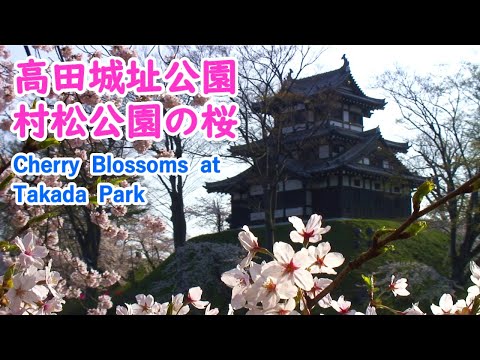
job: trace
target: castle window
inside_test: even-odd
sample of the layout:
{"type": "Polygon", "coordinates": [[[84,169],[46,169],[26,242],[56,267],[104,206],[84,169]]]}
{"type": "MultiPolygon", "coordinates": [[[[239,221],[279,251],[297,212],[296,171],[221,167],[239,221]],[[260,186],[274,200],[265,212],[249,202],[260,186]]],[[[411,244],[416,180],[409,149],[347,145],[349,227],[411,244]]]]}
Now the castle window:
{"type": "Polygon", "coordinates": [[[338,176],[334,175],[330,175],[329,178],[329,186],[337,186],[338,184],[338,176]]]}
{"type": "Polygon", "coordinates": [[[381,184],[378,182],[376,182],[372,185],[374,185],[374,190],[381,190],[381,184]]]}
{"type": "Polygon", "coordinates": [[[360,114],[351,112],[350,115],[350,121],[353,125],[354,124],[362,125],[362,115],[360,114]]]}
{"type": "Polygon", "coordinates": [[[252,185],[250,188],[250,195],[259,195],[263,194],[263,187],[260,185],[252,185]]]}
{"type": "Polygon", "coordinates": [[[339,154],[343,152],[345,150],[344,146],[340,145],[334,145],[333,148],[333,154],[334,156],[339,154]]]}
{"type": "Polygon", "coordinates": [[[387,160],[383,160],[383,168],[388,169],[392,168],[391,167],[388,161],[387,160]]]}
{"type": "Polygon", "coordinates": [[[307,118],[306,113],[305,111],[297,111],[292,114],[292,116],[294,121],[298,124],[298,123],[302,123],[306,122],[307,118]]]}
{"type": "Polygon", "coordinates": [[[363,186],[361,184],[361,179],[357,179],[357,178],[353,180],[353,186],[355,187],[359,187],[363,186]]]}
{"type": "Polygon", "coordinates": [[[326,145],[320,145],[319,150],[319,157],[320,159],[324,159],[329,157],[329,146],[328,144],[326,145]]]}
{"type": "Polygon", "coordinates": [[[370,165],[370,159],[367,157],[363,157],[365,158],[361,158],[358,162],[359,164],[370,165]]]}

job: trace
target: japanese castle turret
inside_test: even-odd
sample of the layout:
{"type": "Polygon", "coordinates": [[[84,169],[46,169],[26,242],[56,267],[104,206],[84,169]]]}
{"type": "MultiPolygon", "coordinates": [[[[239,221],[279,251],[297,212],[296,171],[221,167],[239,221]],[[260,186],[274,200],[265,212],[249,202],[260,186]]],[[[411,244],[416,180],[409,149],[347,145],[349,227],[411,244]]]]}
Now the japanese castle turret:
{"type": "MultiPolygon", "coordinates": [[[[275,212],[276,223],[286,222],[293,215],[306,219],[313,213],[321,214],[325,218],[352,218],[391,219],[408,217],[411,212],[411,193],[424,179],[409,171],[396,156],[397,153],[406,153],[409,147],[408,143],[395,142],[384,139],[378,127],[364,132],[364,118],[370,118],[374,110],[383,110],[386,104],[385,100],[369,97],[359,87],[351,74],[348,60],[343,56],[344,63],[341,68],[309,77],[295,80],[289,76],[282,85],[283,89],[298,100],[281,110],[282,123],[281,134],[282,149],[286,149],[283,155],[284,177],[277,186],[277,204],[275,212]]],[[[257,171],[252,167],[235,176],[221,181],[207,183],[205,187],[208,192],[231,194],[231,215],[229,220],[231,228],[238,228],[244,225],[260,225],[264,223],[263,198],[263,186],[257,171]]],[[[232,153],[253,157],[252,146],[240,145],[229,148],[232,153]]]]}

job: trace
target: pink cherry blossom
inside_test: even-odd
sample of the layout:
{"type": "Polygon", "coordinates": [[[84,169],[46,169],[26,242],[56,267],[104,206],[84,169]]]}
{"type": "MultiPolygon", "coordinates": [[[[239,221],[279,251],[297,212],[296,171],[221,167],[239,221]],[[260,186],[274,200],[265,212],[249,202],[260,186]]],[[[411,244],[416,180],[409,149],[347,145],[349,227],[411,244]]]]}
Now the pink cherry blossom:
{"type": "Polygon", "coordinates": [[[369,305],[366,310],[365,314],[368,315],[377,315],[376,310],[377,309],[373,306],[369,305]]]}
{"type": "Polygon", "coordinates": [[[480,287],[480,267],[473,261],[471,261],[470,264],[470,268],[471,274],[470,278],[473,283],[477,286],[480,287]]]}
{"type": "Polygon", "coordinates": [[[202,292],[203,292],[201,288],[199,287],[193,287],[195,288],[190,288],[188,292],[188,303],[190,303],[195,307],[198,309],[204,309],[209,302],[207,301],[201,301],[202,292]]]}
{"type": "Polygon", "coordinates": [[[106,309],[94,308],[92,309],[88,309],[87,311],[87,315],[106,315],[107,311],[106,309]]]}
{"type": "Polygon", "coordinates": [[[399,296],[407,296],[411,293],[405,288],[408,286],[406,278],[402,278],[395,281],[395,277],[396,276],[392,275],[390,284],[389,287],[389,291],[390,289],[396,298],[397,294],[399,296]]]}
{"type": "Polygon", "coordinates": [[[124,45],[116,45],[111,48],[110,52],[112,56],[117,56],[123,58],[127,64],[129,59],[137,56],[137,54],[136,50],[124,45]]]}
{"type": "Polygon", "coordinates": [[[331,307],[341,314],[352,315],[353,315],[357,312],[354,310],[350,310],[351,304],[351,302],[345,300],[343,295],[341,295],[338,300],[332,300],[331,303],[331,307]]]}
{"type": "Polygon", "coordinates": [[[0,57],[4,57],[2,58],[6,59],[10,57],[10,52],[6,47],[5,45],[0,45],[0,57]]]}
{"type": "Polygon", "coordinates": [[[52,260],[50,260],[48,264],[45,268],[44,270],[40,270],[36,273],[37,279],[37,281],[44,281],[46,286],[54,297],[59,298],[61,297],[58,293],[56,289],[55,290],[56,287],[62,279],[61,275],[57,271],[53,271],[51,270],[52,264],[52,260]]]}
{"type": "Polygon", "coordinates": [[[42,268],[44,264],[42,258],[46,257],[49,251],[43,246],[36,245],[37,237],[32,234],[34,233],[28,232],[22,239],[18,238],[18,237],[14,239],[13,243],[18,246],[21,252],[19,256],[19,263],[22,267],[27,268],[32,265],[38,268],[42,268]]]}
{"type": "Polygon", "coordinates": [[[100,309],[105,309],[107,310],[113,307],[113,304],[109,295],[102,295],[98,297],[98,303],[97,307],[100,309]]]}
{"type": "Polygon", "coordinates": [[[112,206],[111,211],[112,215],[119,217],[125,216],[128,210],[128,209],[126,206],[122,205],[112,206]]]}
{"type": "Polygon", "coordinates": [[[19,310],[23,308],[29,304],[34,304],[39,301],[43,299],[43,291],[39,291],[39,288],[36,287],[36,279],[35,275],[28,275],[18,274],[13,277],[13,288],[9,289],[6,296],[9,301],[9,305],[10,309],[15,310],[19,310]]]}
{"type": "Polygon", "coordinates": [[[34,313],[36,315],[56,315],[55,313],[61,312],[63,310],[63,306],[62,305],[66,302],[62,299],[58,298],[55,297],[43,303],[34,313]]]}
{"type": "Polygon", "coordinates": [[[116,315],[132,315],[134,314],[132,305],[130,304],[125,304],[125,307],[123,306],[118,305],[116,308],[116,315]]]}
{"type": "Polygon", "coordinates": [[[222,282],[223,282],[232,289],[232,293],[231,304],[234,310],[240,309],[245,305],[246,301],[244,294],[246,290],[250,284],[250,278],[248,274],[241,268],[238,265],[237,268],[228,271],[222,274],[221,277],[222,282]]]}
{"type": "Polygon", "coordinates": [[[319,273],[334,274],[338,274],[333,268],[337,267],[343,264],[345,260],[344,256],[340,253],[336,252],[330,252],[331,247],[329,242],[322,242],[316,247],[311,245],[308,249],[309,254],[313,258],[315,262],[310,268],[310,272],[314,274],[319,273]]]}
{"type": "Polygon", "coordinates": [[[451,295],[449,294],[443,294],[439,302],[439,306],[438,306],[434,304],[431,305],[431,310],[434,315],[447,315],[454,314],[456,310],[454,306],[453,300],[451,295]]]}
{"type": "Polygon", "coordinates": [[[28,215],[27,215],[21,210],[17,210],[11,220],[13,226],[17,228],[21,228],[26,225],[29,219],[28,215]]]}
{"type": "Polygon", "coordinates": [[[294,227],[296,231],[291,231],[290,236],[291,242],[301,243],[305,245],[309,243],[316,243],[322,240],[322,235],[328,232],[332,227],[328,226],[322,229],[321,224],[322,217],[317,214],[312,214],[306,226],[304,226],[303,221],[299,218],[295,216],[288,217],[289,222],[291,222],[294,227]]]}
{"type": "MultiPolygon", "coordinates": [[[[269,276],[265,277],[262,274],[246,292],[245,296],[246,300],[255,304],[261,302],[264,309],[269,309],[275,307],[280,300],[281,299],[287,299],[295,297],[297,294],[297,288],[290,282],[279,282],[278,279],[269,276]]],[[[264,266],[268,268],[268,264],[264,266]]]]}
{"type": "Polygon", "coordinates": [[[205,315],[218,315],[219,313],[219,309],[217,308],[210,309],[211,304],[209,303],[206,308],[205,311],[205,315]]]}
{"type": "Polygon", "coordinates": [[[132,143],[133,148],[140,154],[145,154],[151,147],[153,143],[153,141],[149,140],[137,140],[132,143]]]}
{"type": "Polygon", "coordinates": [[[427,315],[418,307],[418,303],[413,303],[411,307],[402,312],[403,315],[427,315]]]}
{"type": "MultiPolygon", "coordinates": [[[[330,285],[332,281],[331,279],[323,278],[319,278],[315,277],[314,280],[314,285],[311,290],[307,292],[307,296],[312,299],[313,299],[322,291],[329,285],[330,285]]],[[[330,294],[328,294],[318,301],[318,305],[323,308],[327,308],[331,307],[331,303],[332,299],[330,294]]]]}
{"type": "Polygon", "coordinates": [[[284,303],[280,303],[274,308],[265,312],[265,315],[300,315],[300,313],[295,310],[295,308],[296,304],[294,299],[289,299],[288,301],[284,303]]]}
{"type": "Polygon", "coordinates": [[[41,50],[47,52],[52,52],[55,46],[53,45],[33,45],[31,46],[35,49],[41,50]]]}
{"type": "Polygon", "coordinates": [[[172,296],[171,307],[172,305],[172,315],[186,315],[190,310],[190,309],[189,305],[184,303],[184,295],[182,294],[177,294],[176,296],[172,296]]]}
{"type": "Polygon", "coordinates": [[[293,249],[289,244],[282,242],[278,242],[274,244],[273,251],[276,260],[266,269],[264,270],[262,275],[269,276],[280,280],[278,282],[289,281],[304,290],[309,291],[314,285],[312,274],[305,269],[314,262],[313,258],[309,255],[308,250],[303,248],[299,252],[295,253],[293,249]]]}
{"type": "Polygon", "coordinates": [[[239,232],[238,238],[241,244],[248,252],[247,257],[241,261],[240,266],[244,268],[248,266],[255,255],[261,248],[258,244],[258,238],[254,236],[252,232],[249,230],[248,226],[243,226],[243,231],[239,232]]]}
{"type": "Polygon", "coordinates": [[[132,304],[132,312],[136,315],[153,315],[157,313],[161,312],[161,308],[162,306],[158,303],[156,303],[152,295],[145,296],[144,294],[140,294],[136,296],[137,304],[132,304]]]}

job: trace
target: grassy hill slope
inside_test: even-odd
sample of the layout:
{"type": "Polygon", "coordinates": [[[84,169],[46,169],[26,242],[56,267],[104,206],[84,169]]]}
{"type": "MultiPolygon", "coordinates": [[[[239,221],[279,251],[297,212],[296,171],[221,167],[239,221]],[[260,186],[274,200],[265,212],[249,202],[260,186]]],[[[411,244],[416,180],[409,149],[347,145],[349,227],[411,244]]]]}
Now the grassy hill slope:
{"type": "MultiPolygon", "coordinates": [[[[212,301],[213,305],[223,308],[228,304],[228,290],[218,281],[222,272],[234,267],[235,262],[244,252],[238,249],[238,230],[229,230],[219,233],[199,236],[189,240],[181,254],[173,254],[160,266],[142,280],[134,284],[129,284],[122,289],[122,295],[114,297],[114,303],[134,302],[134,296],[139,293],[152,294],[160,301],[167,301],[170,295],[198,285],[204,288],[205,298],[212,301]],[[208,260],[210,250],[214,253],[214,259],[208,260]],[[181,255],[182,259],[176,259],[181,255]],[[228,261],[223,258],[229,257],[228,261]]],[[[368,274],[375,272],[382,266],[385,274],[379,273],[377,277],[387,279],[393,271],[399,275],[407,274],[410,278],[429,271],[435,274],[429,283],[435,283],[445,279],[449,272],[448,239],[446,234],[436,230],[427,230],[414,238],[395,242],[395,249],[364,265],[364,268],[352,273],[333,296],[343,294],[355,301],[363,302],[365,298],[365,290],[359,286],[361,273],[368,274]],[[391,263],[391,268],[384,266],[391,263]]],[[[353,219],[326,221],[324,225],[332,225],[332,230],[324,236],[324,240],[330,242],[333,251],[342,252],[347,262],[369,247],[372,231],[385,226],[390,228],[398,226],[398,222],[386,220],[353,219]]],[[[289,224],[276,226],[276,241],[289,241],[289,232],[294,228],[289,224]]],[[[413,299],[405,299],[406,303],[418,298],[418,292],[422,291],[421,284],[412,284],[415,290],[413,299]]],[[[262,241],[264,237],[264,228],[252,228],[251,231],[262,241]]],[[[438,295],[434,293],[423,298],[428,300],[438,295]]],[[[437,292],[444,290],[439,288],[437,292]]]]}

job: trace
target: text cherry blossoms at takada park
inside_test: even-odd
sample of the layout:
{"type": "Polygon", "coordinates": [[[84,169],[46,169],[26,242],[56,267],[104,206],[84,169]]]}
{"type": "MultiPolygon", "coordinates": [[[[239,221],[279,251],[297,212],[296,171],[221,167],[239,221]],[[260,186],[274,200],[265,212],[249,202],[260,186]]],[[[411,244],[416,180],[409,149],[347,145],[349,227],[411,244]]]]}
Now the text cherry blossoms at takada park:
{"type": "MultiPolygon", "coordinates": [[[[112,102],[98,103],[88,115],[81,103],[66,104],[59,101],[54,104],[53,109],[49,109],[45,101],[40,100],[33,109],[27,102],[19,102],[12,116],[11,130],[19,140],[25,141],[29,137],[37,141],[44,141],[50,132],[56,140],[73,139],[110,139],[119,140],[124,136],[128,141],[143,140],[160,141],[165,133],[172,136],[181,135],[185,137],[201,132],[207,140],[235,140],[239,137],[235,129],[239,126],[238,104],[210,101],[205,103],[200,111],[191,106],[185,105],[174,106],[164,113],[163,104],[159,101],[130,102],[126,105],[125,116],[112,102]]],[[[167,95],[236,96],[238,84],[236,59],[231,58],[202,59],[201,72],[186,58],[172,60],[164,73],[157,67],[153,58],[147,58],[143,68],[136,58],[130,58],[127,65],[121,57],[110,57],[104,61],[94,58],[88,63],[75,61],[67,62],[55,62],[51,66],[44,61],[30,56],[25,60],[17,61],[14,66],[18,71],[14,79],[16,97],[32,94],[41,97],[48,96],[52,90],[56,95],[66,92],[82,94],[89,90],[101,95],[111,95],[124,96],[130,91],[138,95],[167,95]],[[48,66],[52,67],[51,76],[46,72],[48,66]]]]}
{"type": "MultiPolygon", "coordinates": [[[[90,62],[49,62],[30,56],[15,63],[14,92],[16,97],[29,96],[40,97],[29,102],[19,101],[11,115],[10,131],[21,141],[34,140],[40,142],[53,138],[58,141],[69,140],[120,140],[124,138],[131,142],[162,141],[166,135],[187,138],[200,132],[207,141],[237,140],[238,136],[236,129],[239,125],[237,104],[233,102],[217,102],[213,99],[232,98],[236,96],[238,87],[237,62],[232,58],[202,58],[200,71],[188,58],[173,59],[163,72],[157,65],[155,59],[146,57],[143,67],[137,58],[130,58],[127,63],[120,57],[109,57],[105,59],[92,58],[90,62]],[[119,103],[108,101],[84,106],[79,97],[88,92],[109,98],[116,97],[139,100],[119,103]],[[178,96],[201,97],[204,101],[196,107],[172,101],[166,105],[165,100],[178,96]],[[64,101],[47,102],[46,97],[72,92],[76,99],[68,103],[64,101]],[[150,101],[154,95],[164,101],[150,101]]],[[[190,163],[185,159],[172,157],[152,159],[144,158],[114,158],[112,154],[92,153],[88,161],[89,173],[95,176],[131,176],[147,174],[168,175],[181,175],[190,172],[190,163]]],[[[11,185],[17,205],[87,205],[90,201],[89,190],[72,182],[66,187],[51,187],[42,182],[33,187],[20,181],[11,185]]],[[[12,157],[12,172],[19,177],[27,175],[65,176],[70,180],[77,178],[83,160],[78,158],[37,158],[34,154],[21,152],[12,157]]],[[[145,194],[148,190],[136,182],[127,187],[118,188],[107,182],[99,182],[96,186],[96,202],[101,205],[109,202],[115,205],[142,205],[148,202],[145,194]]],[[[220,172],[218,155],[201,160],[200,169],[202,173],[220,172]]]]}

